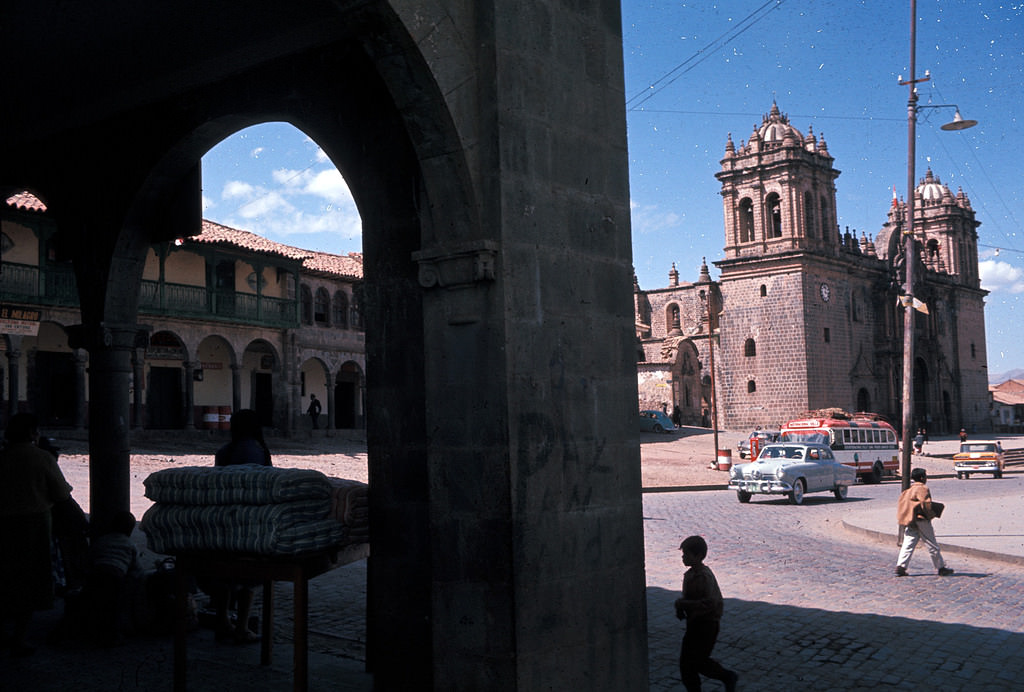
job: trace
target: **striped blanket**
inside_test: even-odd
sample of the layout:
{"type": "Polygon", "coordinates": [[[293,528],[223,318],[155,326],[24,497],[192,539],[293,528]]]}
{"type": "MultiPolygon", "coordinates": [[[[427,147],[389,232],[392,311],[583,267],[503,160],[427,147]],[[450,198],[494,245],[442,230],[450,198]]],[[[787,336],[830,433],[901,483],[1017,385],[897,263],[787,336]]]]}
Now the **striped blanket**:
{"type": "Polygon", "coordinates": [[[218,467],[184,467],[161,470],[153,473],[144,480],[145,496],[154,502],[193,505],[244,504],[263,504],[284,502],[297,499],[328,498],[331,493],[331,484],[324,474],[316,470],[252,465],[218,467]]]}
{"type": "Polygon", "coordinates": [[[367,485],[356,481],[331,479],[318,471],[246,465],[225,467],[188,467],[162,470],[151,474],[144,482],[147,496],[156,503],[144,514],[141,527],[147,536],[149,548],[158,553],[221,551],[271,556],[286,556],[368,542],[367,485]]]}

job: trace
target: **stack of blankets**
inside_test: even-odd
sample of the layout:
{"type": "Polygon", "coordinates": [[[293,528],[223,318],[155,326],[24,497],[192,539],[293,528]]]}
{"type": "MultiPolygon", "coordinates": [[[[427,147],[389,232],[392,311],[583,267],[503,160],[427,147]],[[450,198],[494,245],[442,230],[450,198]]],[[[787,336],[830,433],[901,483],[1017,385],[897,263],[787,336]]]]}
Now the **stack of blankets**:
{"type": "Polygon", "coordinates": [[[272,556],[292,556],[368,543],[368,496],[366,484],[357,481],[331,478],[316,470],[249,465],[220,467],[185,467],[161,470],[144,479],[145,495],[155,503],[144,515],[140,528],[147,534],[149,548],[157,553],[172,554],[183,552],[225,552],[272,556]]]}

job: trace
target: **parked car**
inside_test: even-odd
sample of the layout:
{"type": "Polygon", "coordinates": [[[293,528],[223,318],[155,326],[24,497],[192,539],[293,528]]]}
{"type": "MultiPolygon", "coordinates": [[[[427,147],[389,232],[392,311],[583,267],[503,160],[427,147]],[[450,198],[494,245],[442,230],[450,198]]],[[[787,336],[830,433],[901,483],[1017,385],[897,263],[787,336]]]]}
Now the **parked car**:
{"type": "Polygon", "coordinates": [[[995,478],[1001,478],[1004,468],[1004,454],[1000,441],[986,440],[979,441],[961,442],[960,451],[954,455],[953,460],[955,470],[958,479],[969,478],[972,473],[992,473],[995,478]]]}
{"type": "Polygon", "coordinates": [[[780,431],[776,430],[755,430],[746,438],[739,441],[737,447],[740,459],[752,457],[750,453],[752,441],[756,438],[758,441],[758,450],[767,444],[778,442],[780,439],[780,431]]]}
{"type": "Polygon", "coordinates": [[[644,410],[639,412],[640,420],[640,430],[643,432],[667,433],[676,428],[667,414],[658,410],[644,410]]]}
{"type": "Polygon", "coordinates": [[[793,504],[802,504],[805,493],[831,491],[837,500],[844,500],[847,496],[849,486],[856,482],[856,474],[853,469],[837,461],[828,445],[813,443],[779,443],[765,445],[755,461],[732,466],[729,487],[735,490],[740,503],[748,503],[754,494],[778,494],[787,495],[793,504]]]}

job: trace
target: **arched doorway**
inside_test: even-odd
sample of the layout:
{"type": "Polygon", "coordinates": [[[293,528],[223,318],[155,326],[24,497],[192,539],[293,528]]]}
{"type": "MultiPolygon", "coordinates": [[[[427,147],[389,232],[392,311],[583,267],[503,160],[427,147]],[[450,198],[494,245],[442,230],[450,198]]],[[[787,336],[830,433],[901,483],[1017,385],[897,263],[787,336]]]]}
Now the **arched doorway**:
{"type": "Polygon", "coordinates": [[[343,364],[335,379],[335,387],[334,400],[335,404],[334,421],[334,427],[338,429],[348,429],[361,428],[363,424],[362,405],[363,375],[358,363],[349,361],[343,364]]]}
{"type": "Polygon", "coordinates": [[[181,339],[171,332],[161,331],[151,335],[146,352],[146,360],[148,364],[148,372],[146,386],[146,409],[147,427],[153,429],[182,429],[185,423],[184,412],[184,371],[183,364],[187,357],[186,349],[181,339]]]}

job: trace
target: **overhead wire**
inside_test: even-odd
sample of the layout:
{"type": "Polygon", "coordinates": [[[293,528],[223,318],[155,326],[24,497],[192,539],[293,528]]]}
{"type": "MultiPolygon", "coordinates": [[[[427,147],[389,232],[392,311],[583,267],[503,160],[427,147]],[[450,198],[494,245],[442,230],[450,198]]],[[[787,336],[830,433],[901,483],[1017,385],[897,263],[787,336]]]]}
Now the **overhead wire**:
{"type": "Polygon", "coordinates": [[[779,8],[786,0],[767,0],[743,19],[735,26],[707,44],[674,68],[626,101],[627,110],[636,110],[643,104],[708,58],[743,34],[767,16],[770,11],[779,8]]]}

